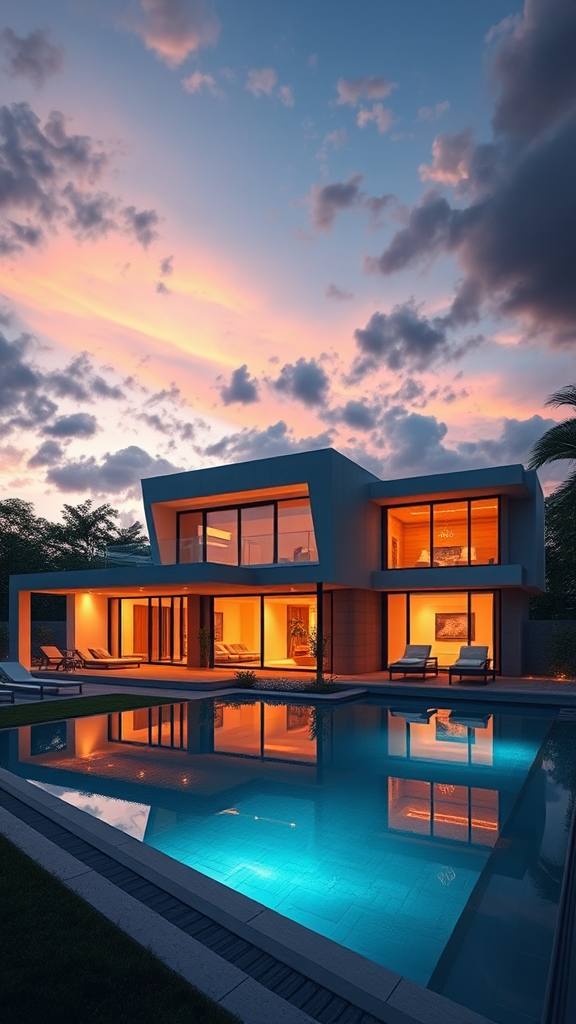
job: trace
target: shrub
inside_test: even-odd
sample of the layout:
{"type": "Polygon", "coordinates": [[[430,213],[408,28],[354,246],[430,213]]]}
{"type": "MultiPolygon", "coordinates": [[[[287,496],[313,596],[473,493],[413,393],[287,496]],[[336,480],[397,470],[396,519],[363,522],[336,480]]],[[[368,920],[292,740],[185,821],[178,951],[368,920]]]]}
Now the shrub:
{"type": "Polygon", "coordinates": [[[254,671],[248,670],[240,670],[235,672],[235,678],[237,685],[246,688],[253,688],[256,682],[256,675],[254,671]]]}
{"type": "Polygon", "coordinates": [[[200,667],[208,669],[210,660],[211,638],[210,630],[207,627],[201,626],[198,631],[199,655],[200,667]]]}
{"type": "Polygon", "coordinates": [[[570,625],[557,623],[552,629],[549,648],[550,668],[551,675],[555,678],[576,679],[576,637],[574,629],[570,625]]]}
{"type": "Polygon", "coordinates": [[[7,660],[9,655],[9,631],[8,626],[2,625],[0,628],[0,660],[7,660]]]}

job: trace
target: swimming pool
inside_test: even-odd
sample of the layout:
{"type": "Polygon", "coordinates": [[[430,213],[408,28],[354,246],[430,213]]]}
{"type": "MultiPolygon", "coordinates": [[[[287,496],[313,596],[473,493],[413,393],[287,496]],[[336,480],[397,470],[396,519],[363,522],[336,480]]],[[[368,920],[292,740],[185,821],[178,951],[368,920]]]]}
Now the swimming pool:
{"type": "Polygon", "coordinates": [[[565,857],[567,817],[576,781],[572,764],[574,725],[554,722],[555,711],[547,708],[486,710],[486,704],[462,704],[454,709],[420,701],[384,702],[375,698],[339,706],[300,704],[294,699],[203,700],[9,730],[0,735],[0,764],[20,776],[266,906],[415,981],[502,1022],[539,1020],[565,857]]]}

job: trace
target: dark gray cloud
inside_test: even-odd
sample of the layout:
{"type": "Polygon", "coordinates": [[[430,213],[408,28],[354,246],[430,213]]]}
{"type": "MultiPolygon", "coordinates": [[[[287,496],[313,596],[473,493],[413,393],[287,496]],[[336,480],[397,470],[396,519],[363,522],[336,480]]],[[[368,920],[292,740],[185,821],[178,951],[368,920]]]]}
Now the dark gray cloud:
{"type": "Polygon", "coordinates": [[[418,306],[412,301],[394,307],[390,315],[378,312],[372,315],[365,328],[355,330],[354,335],[359,351],[350,368],[349,381],[354,383],[382,365],[395,372],[410,367],[419,370],[425,369],[442,356],[447,357],[449,353],[445,322],[439,318],[429,319],[421,315],[418,306]]]}
{"type": "Polygon", "coordinates": [[[127,233],[131,235],[145,248],[158,237],[157,227],[159,222],[159,217],[155,210],[147,210],[139,211],[133,206],[128,206],[122,210],[122,214],[126,227],[127,233]]]}
{"type": "Polygon", "coordinates": [[[293,432],[284,421],[279,421],[263,430],[255,428],[242,430],[234,434],[227,435],[214,444],[207,446],[202,452],[206,457],[232,461],[246,461],[330,447],[333,439],[333,433],[330,429],[312,437],[296,439],[293,432]]]}
{"type": "Polygon", "coordinates": [[[380,405],[370,406],[366,400],[350,400],[343,406],[334,408],[327,412],[324,417],[328,422],[336,424],[342,423],[354,430],[367,431],[371,430],[376,426],[381,409],[380,405]]]}
{"type": "Polygon", "coordinates": [[[64,55],[64,48],[50,42],[50,31],[46,28],[42,28],[32,31],[26,36],[19,37],[11,28],[7,27],[0,33],[0,41],[6,62],[4,68],[7,74],[13,77],[27,78],[39,88],[47,78],[62,71],[64,55]]]}
{"type": "Polygon", "coordinates": [[[160,262],[160,272],[161,276],[167,276],[172,275],[174,269],[173,266],[173,254],[164,258],[160,262]]]}
{"type": "Polygon", "coordinates": [[[218,37],[220,25],[211,0],[139,0],[140,13],[136,13],[134,7],[122,20],[123,26],[137,33],[143,40],[147,48],[151,50],[171,68],[176,68],[190,55],[202,47],[214,45],[218,37]]]}
{"type": "Polygon", "coordinates": [[[361,194],[360,189],[360,183],[363,175],[355,174],[346,183],[335,182],[322,186],[313,186],[309,195],[310,209],[310,215],[315,228],[320,231],[330,231],[337,214],[356,205],[361,194]]]}
{"type": "Polygon", "coordinates": [[[62,447],[55,441],[48,440],[41,444],[37,451],[28,461],[27,465],[31,468],[36,468],[46,466],[52,466],[61,461],[64,455],[62,447]]]}
{"type": "Polygon", "coordinates": [[[572,0],[526,0],[522,17],[515,20],[510,26],[502,25],[503,34],[495,55],[492,71],[493,80],[500,88],[500,95],[494,113],[493,126],[496,133],[533,137],[570,112],[576,96],[576,8],[572,0]]]}
{"type": "Polygon", "coordinates": [[[71,438],[75,437],[86,438],[94,436],[98,428],[96,417],[90,414],[82,412],[79,412],[68,415],[62,415],[57,417],[52,423],[45,426],[42,431],[43,434],[61,438],[71,438]]]}
{"type": "Polygon", "coordinates": [[[461,194],[471,197],[467,206],[455,208],[441,194],[429,193],[411,210],[405,226],[397,232],[380,258],[367,261],[367,268],[388,275],[440,254],[454,253],[465,275],[452,308],[452,324],[477,321],[485,305],[499,315],[522,317],[534,333],[561,347],[576,343],[576,305],[573,294],[576,277],[576,204],[573,199],[576,164],[576,5],[570,0],[526,0],[523,14],[500,27],[491,74],[500,91],[493,122],[494,142],[476,145],[468,132],[439,136],[434,145],[432,165],[421,170],[422,177],[457,186],[461,194]]]}
{"type": "Polygon", "coordinates": [[[322,366],[313,358],[308,361],[302,357],[293,364],[287,364],[282,367],[278,378],[272,382],[275,389],[285,395],[298,400],[310,407],[321,405],[325,402],[329,386],[329,378],[322,366]]]}
{"type": "Polygon", "coordinates": [[[448,430],[447,425],[432,415],[408,412],[401,404],[388,409],[381,418],[378,425],[378,435],[374,439],[381,452],[381,471],[384,476],[399,477],[486,467],[496,464],[514,464],[527,462],[531,444],[556,421],[536,416],[523,420],[503,418],[500,433],[496,438],[473,442],[461,442],[451,447],[446,442],[448,430]]]}
{"type": "Polygon", "coordinates": [[[140,494],[140,482],[142,478],[178,472],[182,469],[163,458],[153,456],[138,446],[130,446],[114,453],[106,453],[100,461],[93,456],[67,460],[61,466],[49,468],[46,479],[60,491],[68,493],[113,494],[137,498],[140,494]]]}
{"type": "Polygon", "coordinates": [[[223,403],[227,405],[234,403],[240,403],[244,405],[256,402],[260,400],[257,380],[249,374],[247,364],[244,364],[232,372],[230,383],[221,387],[220,392],[223,403]]]}
{"type": "Polygon", "coordinates": [[[26,102],[0,107],[0,253],[12,255],[28,247],[37,247],[59,226],[66,226],[78,240],[97,238],[112,230],[126,232],[146,248],[157,235],[158,216],[154,210],[139,211],[133,206],[121,207],[120,200],[104,191],[95,191],[91,188],[103,175],[109,165],[110,155],[87,135],[69,134],[64,115],[54,110],[43,124],[26,102]]]}
{"type": "Polygon", "coordinates": [[[354,298],[353,292],[342,289],[333,283],[327,285],[325,292],[326,297],[342,301],[350,300],[354,298]]]}
{"type": "Polygon", "coordinates": [[[396,202],[396,197],[390,193],[379,197],[369,196],[359,188],[363,177],[360,173],[349,177],[348,182],[334,182],[323,185],[313,185],[307,197],[312,223],[317,231],[330,231],[338,214],[346,210],[353,209],[367,211],[371,219],[373,226],[381,226],[380,218],[383,211],[389,206],[396,202]]]}
{"type": "Polygon", "coordinates": [[[156,285],[156,292],[160,294],[167,295],[171,294],[170,289],[162,281],[158,281],[156,285]]]}

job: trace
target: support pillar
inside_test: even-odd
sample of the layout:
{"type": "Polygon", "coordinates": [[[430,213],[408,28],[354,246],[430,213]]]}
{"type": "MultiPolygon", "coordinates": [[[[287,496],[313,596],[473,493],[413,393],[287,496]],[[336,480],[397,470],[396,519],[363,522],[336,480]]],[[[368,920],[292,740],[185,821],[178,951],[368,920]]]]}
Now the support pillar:
{"type": "Polygon", "coordinates": [[[19,591],[11,588],[9,604],[9,660],[18,661],[26,668],[31,669],[31,591],[19,591]]]}

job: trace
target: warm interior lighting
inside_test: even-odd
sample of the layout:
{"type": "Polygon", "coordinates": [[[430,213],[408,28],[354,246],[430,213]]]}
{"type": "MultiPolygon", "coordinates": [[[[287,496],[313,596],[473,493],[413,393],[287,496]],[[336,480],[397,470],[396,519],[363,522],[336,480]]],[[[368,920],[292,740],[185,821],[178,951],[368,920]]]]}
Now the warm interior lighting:
{"type": "MultiPolygon", "coordinates": [[[[469,820],[468,817],[450,814],[435,813],[433,818],[434,822],[459,825],[468,825],[469,820]]],[[[405,813],[405,817],[423,820],[430,821],[431,816],[429,811],[422,810],[415,808],[409,808],[405,813]]],[[[471,819],[471,826],[493,831],[497,831],[497,824],[493,822],[476,819],[471,819]]]]}
{"type": "MultiPolygon", "coordinates": [[[[473,510],[475,512],[481,510],[493,510],[497,508],[496,504],[488,506],[475,506],[473,510]]],[[[465,510],[461,509],[442,509],[442,514],[447,513],[465,514],[465,510]]],[[[414,516],[429,515],[429,509],[419,511],[411,511],[410,515],[414,516]]]]}

